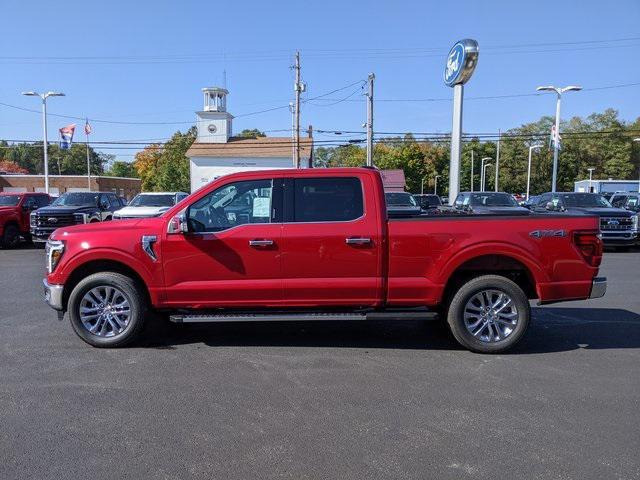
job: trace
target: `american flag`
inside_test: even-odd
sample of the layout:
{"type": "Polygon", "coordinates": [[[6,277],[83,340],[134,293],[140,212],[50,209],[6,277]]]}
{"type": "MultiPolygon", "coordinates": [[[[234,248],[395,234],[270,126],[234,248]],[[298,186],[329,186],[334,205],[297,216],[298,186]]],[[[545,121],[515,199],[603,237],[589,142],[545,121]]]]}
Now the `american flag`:
{"type": "Polygon", "coordinates": [[[88,119],[87,118],[85,123],[84,130],[84,131],[86,135],[88,135],[92,133],[92,128],[88,121],[88,119]]]}

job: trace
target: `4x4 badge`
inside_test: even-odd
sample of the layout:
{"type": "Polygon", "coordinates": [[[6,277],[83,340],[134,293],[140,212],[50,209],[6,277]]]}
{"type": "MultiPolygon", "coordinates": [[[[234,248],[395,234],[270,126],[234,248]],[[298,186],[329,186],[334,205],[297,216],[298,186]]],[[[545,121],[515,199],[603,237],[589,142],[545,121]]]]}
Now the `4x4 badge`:
{"type": "Polygon", "coordinates": [[[529,235],[534,238],[553,237],[565,237],[566,235],[566,231],[564,230],[536,230],[531,232],[530,231],[529,235]]]}

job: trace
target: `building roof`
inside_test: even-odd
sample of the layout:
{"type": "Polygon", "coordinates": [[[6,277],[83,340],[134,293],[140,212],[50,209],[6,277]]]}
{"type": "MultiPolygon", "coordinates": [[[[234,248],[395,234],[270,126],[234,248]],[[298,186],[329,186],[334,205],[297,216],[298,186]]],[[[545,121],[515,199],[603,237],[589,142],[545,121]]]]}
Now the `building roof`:
{"type": "Polygon", "coordinates": [[[405,191],[406,182],[404,172],[402,169],[392,169],[390,170],[381,170],[380,172],[385,192],[386,191],[397,191],[401,192],[405,191]]]}
{"type": "MultiPolygon", "coordinates": [[[[230,137],[227,143],[202,143],[194,142],[185,155],[189,157],[228,157],[255,158],[288,157],[292,156],[293,148],[293,140],[289,137],[262,137],[254,138],[230,137]]],[[[300,139],[300,158],[309,158],[313,145],[313,139],[306,137],[300,139]]]]}

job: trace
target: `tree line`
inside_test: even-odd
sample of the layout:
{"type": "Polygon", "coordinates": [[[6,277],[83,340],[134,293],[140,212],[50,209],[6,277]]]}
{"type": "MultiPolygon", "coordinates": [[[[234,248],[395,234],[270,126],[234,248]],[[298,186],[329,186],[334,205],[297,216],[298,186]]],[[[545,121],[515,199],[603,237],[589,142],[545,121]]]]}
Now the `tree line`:
{"type": "MultiPolygon", "coordinates": [[[[561,148],[558,175],[558,189],[572,191],[576,180],[588,178],[588,168],[594,168],[593,179],[637,179],[640,165],[640,142],[633,142],[633,138],[640,137],[640,117],[633,122],[623,121],[616,110],[608,109],[601,113],[594,113],[585,118],[575,117],[561,123],[561,148]]],[[[184,132],[177,131],[167,142],[149,145],[137,153],[133,162],[116,160],[114,156],[96,152],[89,147],[92,175],[106,175],[141,178],[143,191],[190,191],[189,163],[186,152],[196,138],[197,132],[195,126],[184,132]]],[[[373,151],[374,164],[381,169],[404,169],[408,190],[415,193],[420,192],[423,184],[426,192],[432,192],[436,175],[438,175],[438,193],[447,194],[450,145],[447,140],[428,138],[408,134],[402,137],[378,138],[373,151]]],[[[505,131],[500,142],[499,189],[519,194],[526,190],[528,155],[530,145],[541,144],[541,148],[532,153],[531,194],[550,191],[553,153],[550,147],[549,136],[554,119],[543,116],[540,120],[505,131]]],[[[489,157],[492,165],[487,171],[485,188],[493,191],[494,185],[497,142],[495,138],[470,138],[463,143],[460,176],[461,191],[469,190],[471,186],[471,159],[473,151],[474,162],[473,189],[480,190],[480,167],[482,158],[489,157]]],[[[31,173],[42,173],[43,159],[42,145],[24,144],[11,145],[0,141],[0,167],[17,167],[31,173]]],[[[347,144],[335,147],[317,147],[314,151],[314,163],[316,167],[360,166],[365,164],[366,150],[362,145],[347,144]]],[[[84,144],[73,144],[70,150],[62,150],[53,143],[49,151],[49,171],[53,173],[86,175],[86,152],[84,144]]],[[[256,129],[242,131],[239,136],[254,138],[265,135],[256,129]]]]}

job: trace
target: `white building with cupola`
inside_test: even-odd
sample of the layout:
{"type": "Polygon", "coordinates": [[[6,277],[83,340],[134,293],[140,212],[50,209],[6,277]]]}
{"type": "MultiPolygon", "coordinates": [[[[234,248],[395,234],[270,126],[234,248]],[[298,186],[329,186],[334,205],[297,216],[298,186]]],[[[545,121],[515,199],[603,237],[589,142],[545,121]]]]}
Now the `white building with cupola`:
{"type": "MultiPolygon", "coordinates": [[[[197,138],[187,152],[190,163],[191,187],[192,192],[221,176],[238,172],[271,169],[294,168],[293,157],[294,143],[292,137],[265,137],[249,138],[233,136],[233,116],[227,110],[227,97],[229,93],[226,89],[217,87],[202,88],[204,100],[203,110],[196,112],[197,138]]],[[[312,157],[313,141],[311,137],[300,137],[300,161],[302,166],[308,166],[312,157]]]]}

